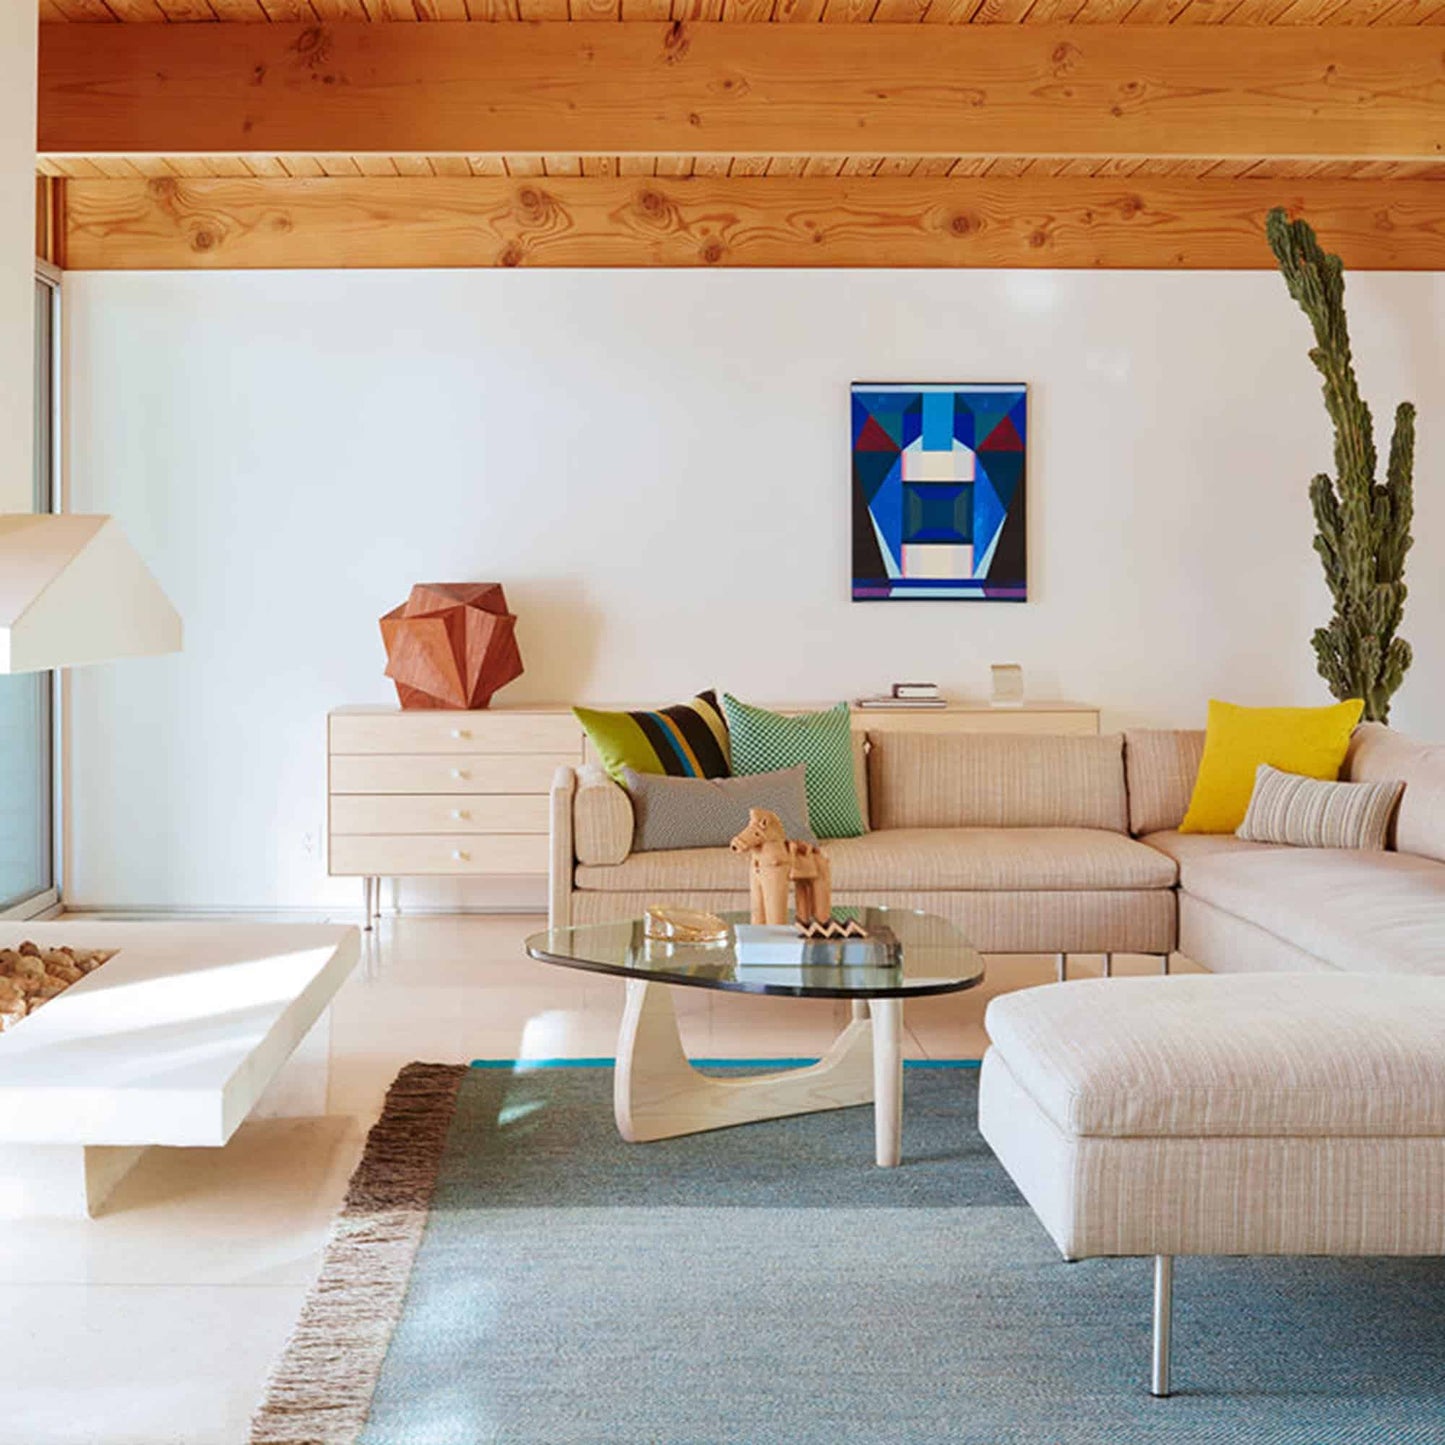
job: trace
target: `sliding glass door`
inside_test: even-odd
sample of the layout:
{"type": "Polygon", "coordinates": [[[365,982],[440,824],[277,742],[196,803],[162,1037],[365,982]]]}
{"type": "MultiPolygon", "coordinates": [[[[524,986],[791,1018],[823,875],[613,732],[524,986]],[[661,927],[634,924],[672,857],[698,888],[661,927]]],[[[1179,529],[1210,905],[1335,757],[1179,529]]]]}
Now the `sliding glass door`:
{"type": "MultiPolygon", "coordinates": [[[[40,908],[52,901],[55,886],[53,673],[0,675],[0,912],[40,908]]],[[[38,276],[35,287],[35,457],[33,506],[36,511],[53,510],[56,439],[55,373],[58,309],[58,277],[38,276]]]]}

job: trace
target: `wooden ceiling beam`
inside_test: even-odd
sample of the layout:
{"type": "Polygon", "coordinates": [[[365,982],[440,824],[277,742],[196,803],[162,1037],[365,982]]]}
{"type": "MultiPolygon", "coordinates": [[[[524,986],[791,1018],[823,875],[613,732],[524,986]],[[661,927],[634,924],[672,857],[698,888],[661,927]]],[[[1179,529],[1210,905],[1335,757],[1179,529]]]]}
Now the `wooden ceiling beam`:
{"type": "Polygon", "coordinates": [[[382,26],[344,22],[303,25],[40,26],[39,151],[55,156],[270,153],[640,154],[973,155],[1428,160],[1445,156],[1445,47],[1422,42],[1419,28],[1084,26],[757,25],[632,22],[382,26]]]}
{"type": "Polygon", "coordinates": [[[1445,269],[1445,185],[1427,181],[1116,179],[724,178],[432,178],[72,180],[66,183],[66,266],[79,270],[547,266],[591,267],[824,266],[862,267],[1269,268],[1274,264],[1264,237],[1264,213],[1277,203],[1307,215],[1351,269],[1445,269]]]}

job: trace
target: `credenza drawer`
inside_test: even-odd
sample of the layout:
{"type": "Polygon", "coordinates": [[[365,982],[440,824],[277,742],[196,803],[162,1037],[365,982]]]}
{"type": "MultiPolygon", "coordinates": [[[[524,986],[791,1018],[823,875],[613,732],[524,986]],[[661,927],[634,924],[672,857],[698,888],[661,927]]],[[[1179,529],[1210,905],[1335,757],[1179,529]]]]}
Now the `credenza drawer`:
{"type": "Polygon", "coordinates": [[[549,845],[546,835],[494,834],[476,837],[461,835],[332,835],[330,842],[330,872],[335,875],[378,876],[460,875],[482,873],[513,874],[546,874],[549,845]]]}
{"type": "Polygon", "coordinates": [[[451,754],[462,753],[511,754],[567,753],[569,762],[581,758],[582,728],[570,712],[524,714],[504,711],[462,712],[415,710],[409,712],[333,713],[330,718],[329,747],[333,754],[451,754]]]}
{"type": "Polygon", "coordinates": [[[334,794],[547,794],[558,766],[578,762],[576,754],[555,752],[551,753],[455,756],[433,755],[333,755],[330,759],[330,792],[334,794]]]}
{"type": "Polygon", "coordinates": [[[467,833],[547,834],[549,825],[549,799],[544,795],[413,794],[408,795],[340,794],[330,798],[330,828],[332,835],[365,834],[424,834],[467,833]]]}

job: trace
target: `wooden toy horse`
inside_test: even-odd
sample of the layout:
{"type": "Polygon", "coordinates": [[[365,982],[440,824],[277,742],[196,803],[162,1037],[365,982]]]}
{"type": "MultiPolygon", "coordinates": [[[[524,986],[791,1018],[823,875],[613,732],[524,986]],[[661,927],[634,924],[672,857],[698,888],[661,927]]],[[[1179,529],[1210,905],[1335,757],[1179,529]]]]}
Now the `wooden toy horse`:
{"type": "Polygon", "coordinates": [[[815,844],[787,839],[780,818],[768,809],[750,809],[748,826],[731,840],[731,851],[751,855],[750,887],[751,921],[755,924],[785,925],[788,920],[788,886],[793,883],[797,921],[804,925],[829,919],[832,913],[831,870],[828,855],[815,844]]]}

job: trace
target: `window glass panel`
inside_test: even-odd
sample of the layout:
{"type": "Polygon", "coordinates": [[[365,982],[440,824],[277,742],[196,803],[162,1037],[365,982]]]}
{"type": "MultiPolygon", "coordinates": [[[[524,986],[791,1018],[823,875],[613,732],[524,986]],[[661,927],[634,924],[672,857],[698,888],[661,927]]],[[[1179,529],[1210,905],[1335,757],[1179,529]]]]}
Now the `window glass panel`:
{"type": "MultiPolygon", "coordinates": [[[[0,911],[54,886],[53,821],[52,673],[0,675],[0,911]]],[[[35,286],[35,434],[34,509],[49,512],[53,498],[54,403],[53,392],[54,294],[50,285],[38,279],[35,286]]]]}

